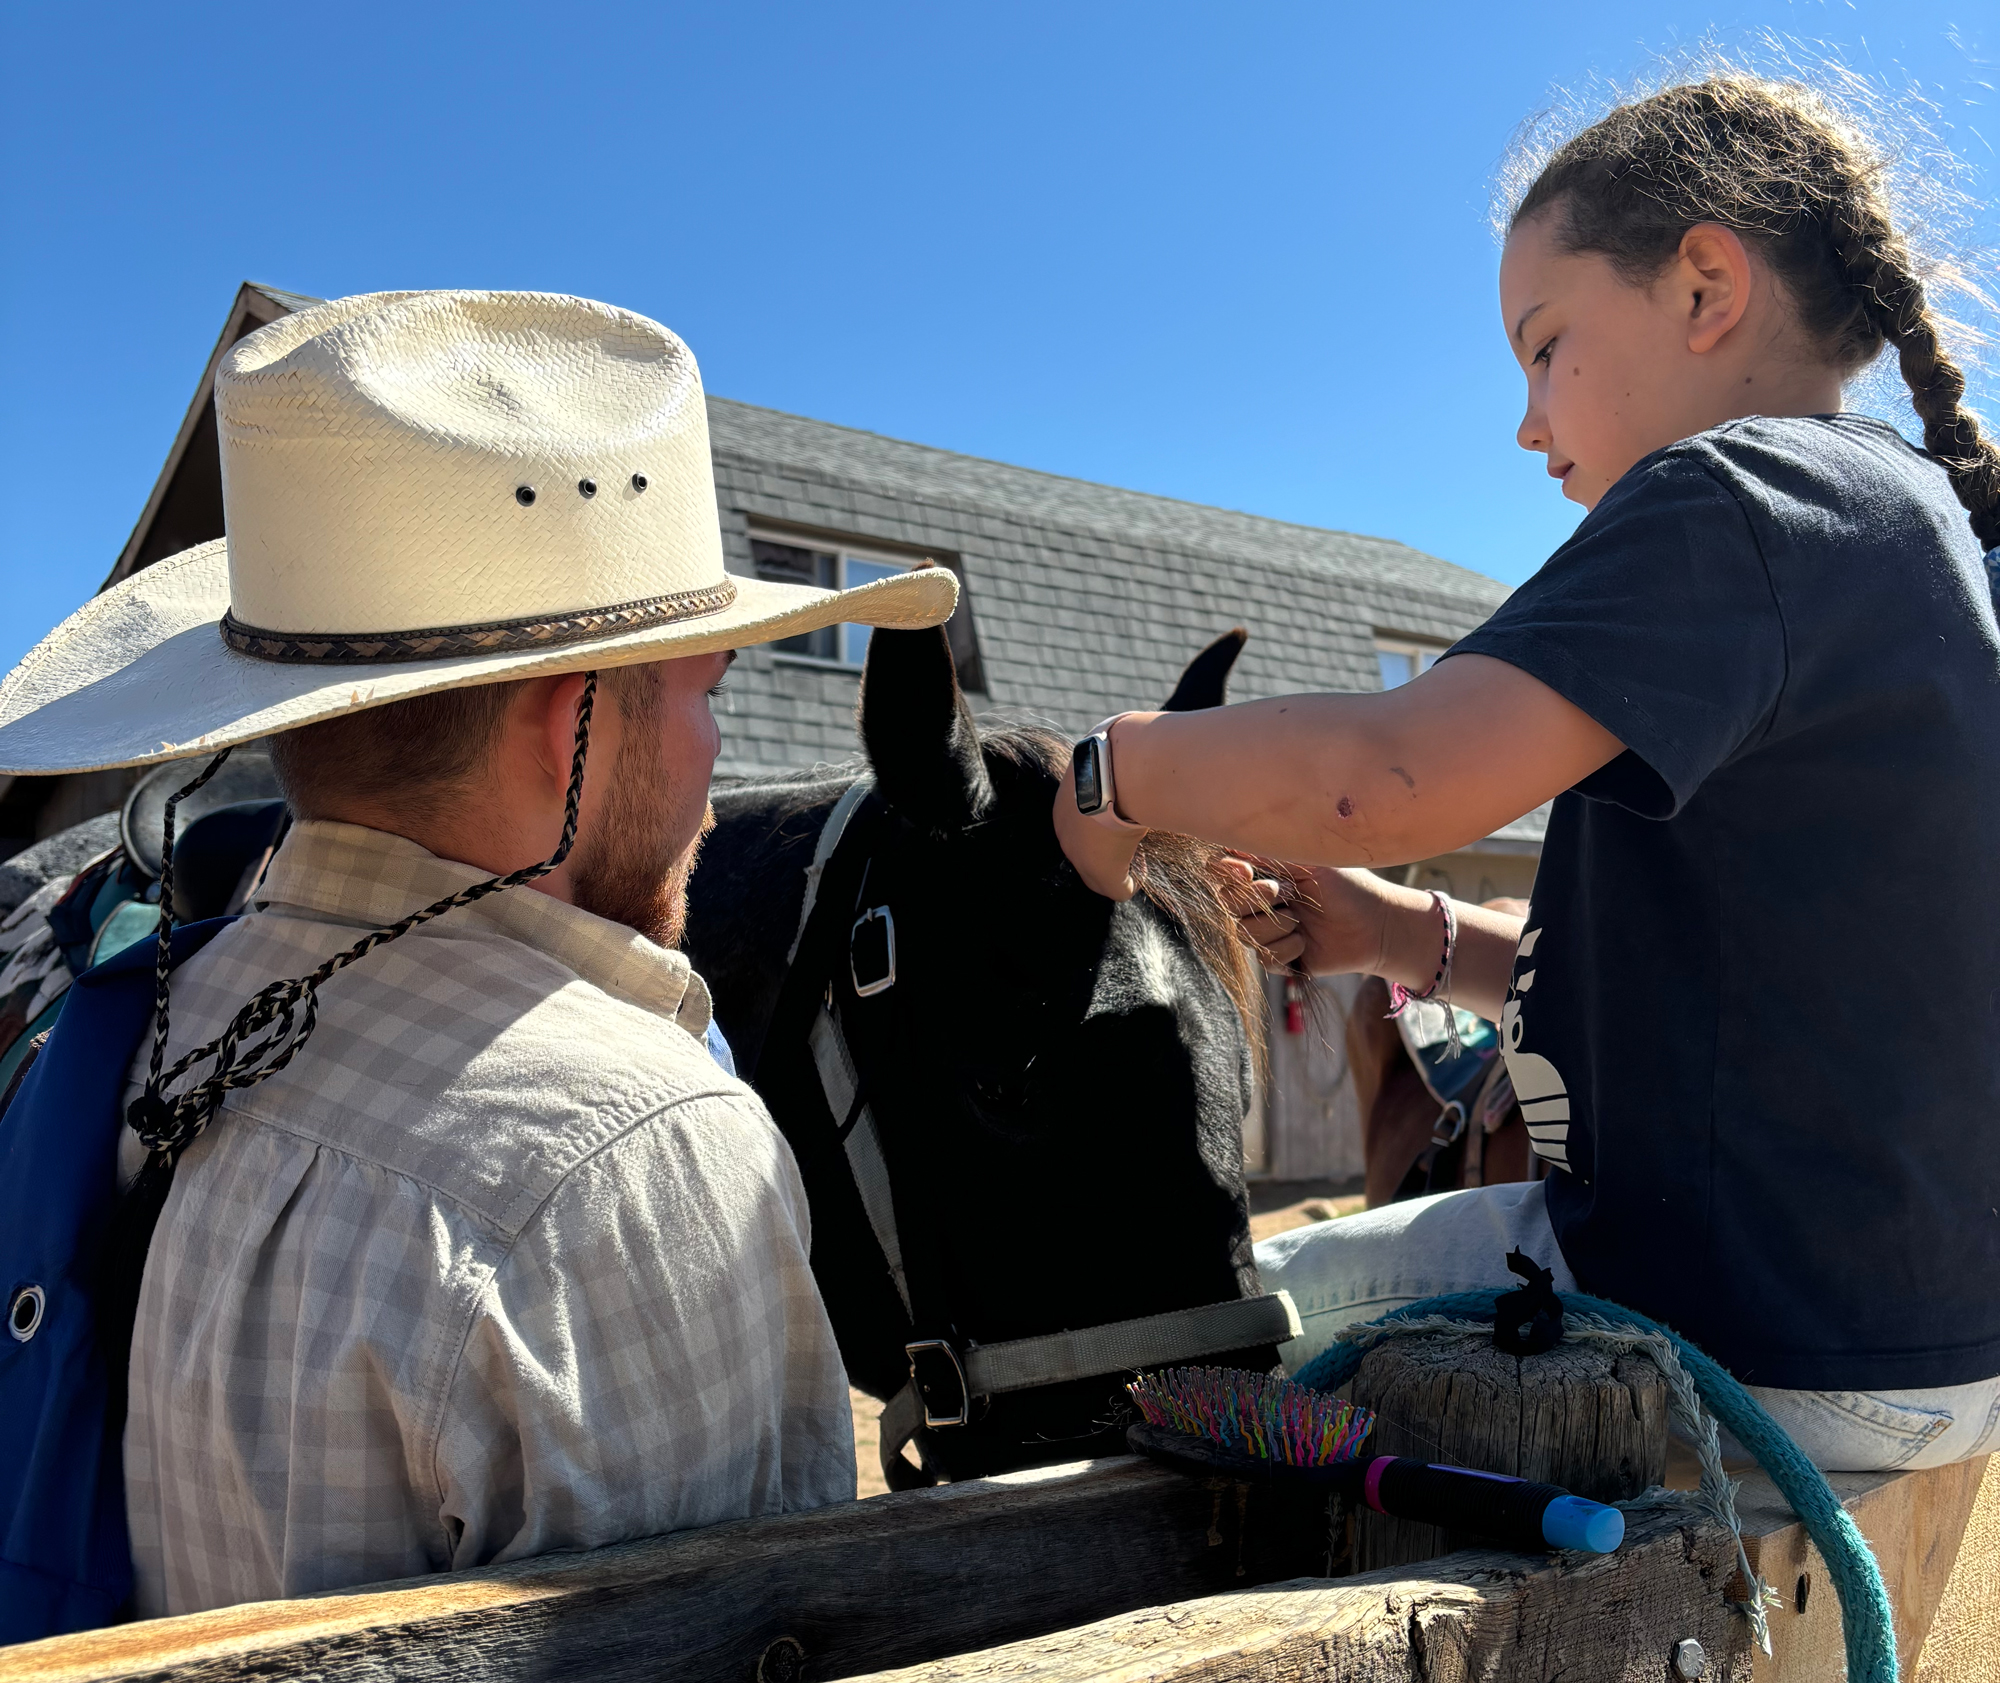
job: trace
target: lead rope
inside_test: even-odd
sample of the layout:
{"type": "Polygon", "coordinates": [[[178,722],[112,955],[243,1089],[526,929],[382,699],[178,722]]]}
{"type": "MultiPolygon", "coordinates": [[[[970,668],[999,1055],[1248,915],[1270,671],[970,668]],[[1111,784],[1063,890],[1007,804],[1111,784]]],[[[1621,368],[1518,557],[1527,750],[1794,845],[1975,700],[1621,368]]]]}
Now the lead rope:
{"type": "MultiPolygon", "coordinates": [[[[1663,1363],[1672,1407],[1685,1406],[1690,1389],[1702,1408],[1695,1415],[1694,1443],[1703,1465],[1702,1488],[1694,1499],[1734,1530],[1734,1496],[1710,1428],[1719,1421],[1758,1462],[1799,1517],[1824,1560],[1839,1599],[1849,1683],[1898,1683],[1894,1616],[1876,1561],[1854,1522],[1817,1467],[1731,1374],[1691,1342],[1640,1313],[1581,1292],[1558,1293],[1567,1326],[1609,1341],[1626,1338],[1658,1354],[1657,1337],[1671,1354],[1672,1368],[1663,1363]]],[[[1451,1293],[1421,1300],[1364,1324],[1343,1329],[1332,1344],[1291,1376],[1307,1388],[1334,1391],[1358,1373],[1365,1346],[1408,1328],[1422,1333],[1426,1324],[1473,1322],[1482,1330],[1492,1326],[1497,1293],[1489,1290],[1451,1293]]],[[[1761,1643],[1767,1640],[1768,1589],[1749,1571],[1738,1533],[1739,1560],[1752,1600],[1739,1606],[1761,1643]]]]}
{"type": "Polygon", "coordinates": [[[177,802],[201,787],[228,757],[225,749],[200,776],[168,800],[164,824],[161,906],[156,965],[155,1029],[146,1090],[129,1106],[126,1119],[150,1153],[139,1180],[159,1181],[170,1175],[179,1156],[206,1127],[228,1092],[253,1086],[284,1069],[312,1034],[317,1022],[317,990],[324,982],[371,951],[456,908],[543,877],[564,863],[576,837],[597,675],[590,672],[579,700],[574,752],[559,846],[546,861],[468,886],[389,925],[373,930],[306,976],[273,982],[254,995],[218,1037],[190,1051],[163,1072],[169,1030],[168,981],[171,968],[173,840],[177,802]],[[212,1058],[214,1071],[169,1100],[164,1090],[192,1069],[212,1058]],[[273,1031],[238,1054],[239,1044],[268,1027],[273,1031]]]}
{"type": "MultiPolygon", "coordinates": [[[[1729,1477],[1723,1463],[1717,1421],[1707,1409],[1667,1335],[1614,1324],[1600,1316],[1577,1311],[1563,1316],[1561,1339],[1566,1342],[1595,1341],[1621,1353],[1636,1352],[1649,1357],[1667,1382],[1669,1413],[1675,1428],[1694,1450],[1700,1467],[1699,1487],[1693,1492],[1655,1488],[1634,1499],[1614,1504],[1622,1508],[1648,1507],[1664,1501],[1684,1501],[1702,1510],[1731,1532],[1738,1570],[1748,1589],[1748,1600],[1728,1604],[1747,1618],[1760,1653],[1772,1655],[1767,1609],[1783,1604],[1776,1591],[1754,1571],[1747,1555],[1735,1502],[1737,1482],[1729,1477]]],[[[1345,1329],[1335,1339],[1366,1350],[1392,1336],[1433,1333],[1455,1335],[1492,1331],[1492,1323],[1445,1315],[1429,1315],[1395,1323],[1379,1323],[1345,1329]]],[[[1441,1448],[1436,1441],[1416,1432],[1433,1451],[1441,1448]]]]}

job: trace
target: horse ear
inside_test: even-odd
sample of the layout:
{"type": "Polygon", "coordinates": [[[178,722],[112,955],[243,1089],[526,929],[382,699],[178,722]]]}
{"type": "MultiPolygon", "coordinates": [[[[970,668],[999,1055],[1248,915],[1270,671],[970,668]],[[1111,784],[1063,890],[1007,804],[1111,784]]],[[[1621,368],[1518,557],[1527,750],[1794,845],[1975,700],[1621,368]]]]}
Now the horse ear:
{"type": "Polygon", "coordinates": [[[951,832],[984,815],[993,798],[972,715],[960,689],[944,627],[919,630],[876,629],[870,637],[858,707],[859,731],[879,792],[887,802],[915,824],[934,832],[951,832]]]}
{"type": "Polygon", "coordinates": [[[1163,706],[1162,711],[1194,711],[1222,705],[1226,702],[1228,683],[1232,668],[1247,640],[1248,632],[1241,626],[1223,634],[1192,659],[1185,669],[1172,695],[1163,706]]]}

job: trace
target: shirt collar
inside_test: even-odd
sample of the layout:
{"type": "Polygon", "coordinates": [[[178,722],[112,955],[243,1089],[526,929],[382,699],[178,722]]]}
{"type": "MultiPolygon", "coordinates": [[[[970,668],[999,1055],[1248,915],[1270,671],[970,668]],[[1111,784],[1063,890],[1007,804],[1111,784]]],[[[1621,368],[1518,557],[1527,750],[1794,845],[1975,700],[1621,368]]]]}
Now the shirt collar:
{"type": "MultiPolygon", "coordinates": [[[[489,872],[432,854],[408,838],[361,826],[329,821],[295,822],[273,859],[257,895],[261,905],[297,909],[361,928],[383,927],[489,876],[489,872]]],[[[524,886],[492,895],[444,914],[448,919],[476,922],[549,956],[601,991],[676,1023],[698,1039],[705,1035],[711,1015],[710,993],[683,953],[659,946],[629,928],[524,886]]]]}

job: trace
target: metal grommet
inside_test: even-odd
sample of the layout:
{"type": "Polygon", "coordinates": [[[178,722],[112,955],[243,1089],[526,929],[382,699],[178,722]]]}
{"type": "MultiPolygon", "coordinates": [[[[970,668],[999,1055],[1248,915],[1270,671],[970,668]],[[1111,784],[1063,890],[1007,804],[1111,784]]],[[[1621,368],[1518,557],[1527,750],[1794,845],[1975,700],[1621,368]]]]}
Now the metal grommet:
{"type": "Polygon", "coordinates": [[[597,492],[597,486],[595,480],[588,478],[584,478],[578,482],[578,492],[586,499],[593,498],[597,492]]]}
{"type": "Polygon", "coordinates": [[[533,487],[528,485],[522,485],[517,487],[515,494],[516,501],[523,507],[531,506],[535,502],[537,493],[533,487]]]}
{"type": "Polygon", "coordinates": [[[642,473],[634,473],[631,477],[630,483],[633,491],[642,493],[647,489],[648,483],[647,477],[642,473]]]}
{"type": "Polygon", "coordinates": [[[29,1285],[17,1291],[10,1304],[8,1314],[8,1329],[15,1341],[25,1343],[34,1337],[43,1321],[46,1305],[45,1293],[39,1285],[29,1285]]]}

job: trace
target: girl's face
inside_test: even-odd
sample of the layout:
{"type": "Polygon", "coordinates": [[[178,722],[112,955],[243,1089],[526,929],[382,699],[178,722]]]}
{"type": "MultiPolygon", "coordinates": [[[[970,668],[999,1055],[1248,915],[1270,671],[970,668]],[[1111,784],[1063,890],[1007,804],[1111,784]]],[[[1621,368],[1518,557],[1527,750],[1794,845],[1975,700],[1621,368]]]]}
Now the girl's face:
{"type": "Polygon", "coordinates": [[[1525,450],[1542,452],[1565,497],[1590,509],[1629,467],[1653,450],[1687,435],[1658,414],[1660,389],[1684,330],[1671,311],[1660,307],[1652,289],[1630,285],[1599,254],[1565,255],[1550,238],[1545,215],[1516,228],[1507,241],[1500,276],[1501,304],[1510,347],[1527,375],[1529,399],[1516,439],[1525,450]]]}
{"type": "Polygon", "coordinates": [[[1565,497],[1590,509],[1631,466],[1653,451],[1739,416],[1826,413],[1840,408],[1840,376],[1811,358],[1792,354],[1792,321],[1767,269],[1731,230],[1709,223],[1689,231],[1675,257],[1649,285],[1631,285],[1599,254],[1568,255],[1552,240],[1546,213],[1517,227],[1507,241],[1499,275],[1503,325],[1528,382],[1528,402],[1516,439],[1527,450],[1543,453],[1565,497]]]}

